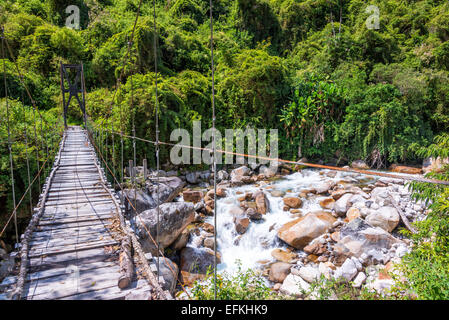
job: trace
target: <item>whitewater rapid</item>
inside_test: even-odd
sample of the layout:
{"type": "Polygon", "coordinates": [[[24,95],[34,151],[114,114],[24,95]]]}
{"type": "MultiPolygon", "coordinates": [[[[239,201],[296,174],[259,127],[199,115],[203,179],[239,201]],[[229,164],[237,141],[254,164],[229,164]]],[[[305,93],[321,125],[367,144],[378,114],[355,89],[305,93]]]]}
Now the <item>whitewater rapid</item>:
{"type": "MultiPolygon", "coordinates": [[[[326,175],[317,170],[303,170],[286,176],[279,180],[259,185],[245,185],[240,187],[226,188],[227,196],[217,200],[217,246],[222,258],[222,263],[218,265],[218,270],[232,273],[237,270],[239,261],[243,270],[250,268],[253,269],[273,260],[271,253],[274,248],[287,248],[286,244],[277,238],[276,234],[279,228],[284,224],[297,218],[288,211],[284,211],[283,196],[276,197],[270,194],[274,190],[286,192],[286,196],[298,196],[302,190],[312,188],[324,182],[342,180],[353,174],[338,172],[333,178],[326,175]],[[269,210],[260,221],[252,221],[247,231],[242,236],[236,233],[231,212],[232,207],[241,205],[238,198],[247,192],[254,193],[259,190],[263,190],[269,202],[269,210]]],[[[318,203],[327,196],[315,196],[308,199],[302,198],[303,204],[300,210],[304,214],[313,211],[322,210],[318,203]]],[[[213,217],[207,217],[206,222],[213,224],[213,217]]],[[[190,245],[196,243],[194,238],[190,245]]],[[[356,178],[361,179],[361,174],[356,178]]]]}

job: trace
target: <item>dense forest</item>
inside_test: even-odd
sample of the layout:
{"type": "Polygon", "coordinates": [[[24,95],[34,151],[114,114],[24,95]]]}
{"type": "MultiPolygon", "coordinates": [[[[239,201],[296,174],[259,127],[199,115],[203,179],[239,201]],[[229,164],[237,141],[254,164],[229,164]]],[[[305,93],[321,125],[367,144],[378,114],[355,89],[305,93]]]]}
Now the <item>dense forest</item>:
{"type": "MultiPolygon", "coordinates": [[[[293,161],[305,157],[310,160],[342,165],[361,158],[373,168],[385,168],[394,163],[421,163],[425,156],[448,156],[449,101],[449,2],[445,0],[400,1],[396,0],[368,1],[354,0],[214,0],[213,18],[214,22],[215,96],[218,128],[279,128],[279,156],[293,161]],[[378,26],[375,20],[377,13],[370,5],[378,7],[378,26]]],[[[0,0],[0,21],[10,48],[1,59],[1,68],[5,67],[9,98],[11,135],[16,177],[16,189],[24,192],[27,178],[25,152],[29,153],[33,173],[55,147],[57,138],[51,129],[60,124],[58,117],[62,113],[59,71],[60,63],[83,63],[87,90],[86,103],[89,116],[99,124],[111,125],[129,135],[135,118],[136,136],[155,139],[155,42],[158,73],[158,94],[161,141],[169,141],[172,129],[191,128],[193,120],[201,120],[204,128],[211,127],[211,87],[209,0],[156,0],[157,31],[153,23],[153,1],[143,1],[129,59],[125,59],[140,0],[0,0]],[[68,5],[77,5],[80,10],[80,29],[65,28],[68,5]],[[43,119],[35,131],[32,117],[37,117],[13,61],[23,71],[23,78],[43,119]],[[30,140],[27,146],[22,142],[25,129],[30,140]]],[[[5,88],[0,86],[1,125],[0,130],[0,208],[12,210],[6,117],[5,88]]],[[[422,198],[437,202],[438,192],[416,184],[415,188],[422,198]]],[[[81,124],[81,112],[73,101],[69,121],[81,124]]],[[[155,164],[150,150],[138,144],[139,159],[147,157],[150,164],[155,164]]],[[[447,233],[439,248],[447,262],[447,233]]],[[[419,267],[425,254],[417,253],[414,261],[419,267]]],[[[445,201],[440,209],[433,212],[444,214],[445,201]]],[[[131,145],[125,145],[126,152],[131,155],[131,145]]],[[[3,224],[5,217],[2,212],[0,220],[3,224]]],[[[429,275],[435,270],[429,265],[429,275]]],[[[438,232],[448,228],[442,225],[438,232]]]]}

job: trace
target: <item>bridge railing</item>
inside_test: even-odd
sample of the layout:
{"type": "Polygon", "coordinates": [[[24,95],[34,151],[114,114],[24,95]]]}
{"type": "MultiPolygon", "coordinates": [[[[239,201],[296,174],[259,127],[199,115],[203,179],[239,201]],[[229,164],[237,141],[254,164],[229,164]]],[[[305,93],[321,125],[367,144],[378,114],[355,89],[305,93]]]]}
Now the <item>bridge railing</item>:
{"type": "Polygon", "coordinates": [[[8,248],[11,237],[17,245],[20,241],[19,236],[26,227],[27,222],[33,213],[33,208],[38,204],[41,187],[51,170],[52,165],[63,131],[63,119],[53,115],[49,112],[41,112],[38,108],[25,81],[20,68],[16,61],[2,29],[1,28],[2,87],[4,96],[0,98],[0,111],[1,118],[0,129],[0,178],[2,182],[0,189],[0,198],[6,198],[6,208],[0,208],[4,212],[9,212],[9,214],[0,216],[0,245],[8,248]],[[14,80],[10,78],[11,70],[7,73],[6,61],[12,61],[14,68],[14,72],[19,80],[22,93],[21,97],[10,97],[10,88],[14,80]],[[25,94],[30,102],[31,106],[25,104],[25,94]]]}

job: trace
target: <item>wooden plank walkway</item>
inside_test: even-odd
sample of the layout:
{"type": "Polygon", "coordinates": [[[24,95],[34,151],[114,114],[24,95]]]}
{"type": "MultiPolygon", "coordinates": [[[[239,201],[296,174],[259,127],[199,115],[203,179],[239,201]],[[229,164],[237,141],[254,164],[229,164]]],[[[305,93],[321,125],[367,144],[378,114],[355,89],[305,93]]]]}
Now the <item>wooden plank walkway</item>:
{"type": "Polygon", "coordinates": [[[124,299],[128,293],[149,291],[151,288],[146,279],[135,276],[131,286],[123,290],[119,289],[117,284],[120,276],[119,267],[119,259],[120,241],[123,235],[120,231],[116,205],[104,186],[100,175],[105,175],[99,169],[97,157],[85,131],[77,127],[70,127],[66,132],[66,137],[60,153],[59,165],[51,181],[42,214],[29,242],[27,279],[24,287],[23,298],[30,299],[124,299]]]}

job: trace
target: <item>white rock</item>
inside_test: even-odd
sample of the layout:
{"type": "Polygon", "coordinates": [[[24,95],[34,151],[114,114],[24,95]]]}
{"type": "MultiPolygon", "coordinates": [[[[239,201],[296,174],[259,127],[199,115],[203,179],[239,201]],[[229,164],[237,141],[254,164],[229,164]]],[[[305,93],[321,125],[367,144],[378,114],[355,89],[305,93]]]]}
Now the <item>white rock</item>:
{"type": "Polygon", "coordinates": [[[407,253],[408,253],[408,251],[407,247],[403,246],[398,246],[397,250],[396,248],[396,254],[395,252],[396,257],[401,258],[407,253]]]}
{"type": "Polygon", "coordinates": [[[336,270],[335,269],[334,278],[336,279],[343,278],[347,281],[350,281],[357,275],[358,271],[356,266],[352,260],[348,258],[344,262],[341,267],[336,270]]]}
{"type": "Polygon", "coordinates": [[[289,274],[285,279],[280,288],[279,291],[284,294],[289,295],[299,296],[303,294],[303,291],[307,291],[310,289],[310,285],[299,276],[291,274],[289,274]]]}
{"type": "Polygon", "coordinates": [[[298,274],[301,278],[310,283],[315,282],[313,281],[319,280],[321,275],[320,271],[316,268],[310,265],[306,265],[308,266],[301,267],[298,272],[298,274]]]}
{"type": "Polygon", "coordinates": [[[376,227],[376,226],[380,227],[388,232],[390,232],[394,230],[398,224],[400,219],[399,215],[397,211],[394,207],[386,206],[388,207],[383,207],[373,212],[364,219],[371,225],[376,227]]]}
{"type": "Polygon", "coordinates": [[[367,277],[366,277],[365,273],[361,272],[359,272],[356,277],[353,281],[353,287],[358,288],[360,288],[362,284],[363,284],[367,277]]]}
{"type": "Polygon", "coordinates": [[[350,202],[349,201],[353,195],[354,194],[348,193],[346,194],[345,194],[337,200],[334,206],[334,209],[336,213],[340,215],[344,215],[346,213],[350,206],[350,202]]]}
{"type": "Polygon", "coordinates": [[[321,262],[320,263],[318,267],[319,272],[327,279],[331,279],[332,273],[332,269],[328,267],[325,263],[321,262]]]}
{"type": "Polygon", "coordinates": [[[352,258],[351,256],[351,259],[353,262],[357,270],[360,271],[362,270],[362,266],[363,267],[358,258],[353,256],[352,258]]]}

